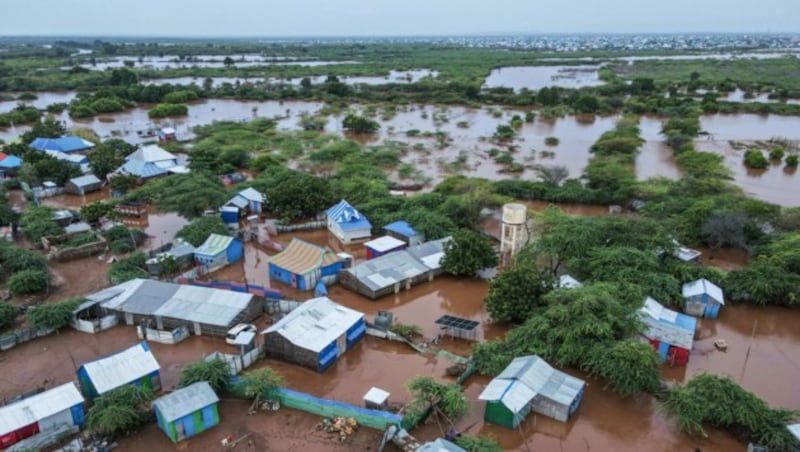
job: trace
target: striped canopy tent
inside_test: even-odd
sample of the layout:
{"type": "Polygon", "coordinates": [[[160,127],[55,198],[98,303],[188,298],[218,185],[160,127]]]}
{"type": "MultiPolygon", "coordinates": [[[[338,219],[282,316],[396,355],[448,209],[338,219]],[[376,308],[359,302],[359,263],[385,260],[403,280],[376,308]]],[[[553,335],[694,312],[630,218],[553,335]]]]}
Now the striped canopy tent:
{"type": "Polygon", "coordinates": [[[271,258],[269,265],[269,275],[271,279],[276,279],[286,284],[301,290],[313,290],[319,280],[328,281],[334,281],[344,262],[335,254],[327,249],[299,239],[294,238],[284,251],[271,258]]]}

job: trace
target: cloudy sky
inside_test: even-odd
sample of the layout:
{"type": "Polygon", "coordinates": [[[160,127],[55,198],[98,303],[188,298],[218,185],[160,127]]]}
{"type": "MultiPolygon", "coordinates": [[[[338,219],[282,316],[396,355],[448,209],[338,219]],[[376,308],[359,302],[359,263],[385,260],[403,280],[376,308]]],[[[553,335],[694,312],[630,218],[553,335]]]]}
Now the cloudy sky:
{"type": "Polygon", "coordinates": [[[0,36],[22,35],[205,36],[393,36],[511,33],[651,32],[800,32],[800,0],[765,0],[753,1],[731,0],[481,0],[282,0],[133,0],[1,0],[0,36]]]}

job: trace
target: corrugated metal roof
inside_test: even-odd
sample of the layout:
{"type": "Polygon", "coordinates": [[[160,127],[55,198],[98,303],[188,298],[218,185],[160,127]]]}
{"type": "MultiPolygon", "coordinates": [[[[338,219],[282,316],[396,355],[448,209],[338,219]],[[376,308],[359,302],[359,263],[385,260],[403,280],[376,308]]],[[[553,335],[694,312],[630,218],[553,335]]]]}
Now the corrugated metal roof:
{"type": "Polygon", "coordinates": [[[226,327],[244,310],[248,307],[253,297],[253,294],[196,286],[181,285],[147,279],[136,279],[88,296],[87,300],[102,301],[102,307],[135,314],[163,316],[211,325],[226,327]]]}
{"type": "Polygon", "coordinates": [[[415,230],[410,226],[408,222],[400,220],[389,224],[384,226],[384,230],[394,232],[405,237],[413,237],[417,234],[415,230]]]}
{"type": "Polygon", "coordinates": [[[329,250],[299,239],[293,238],[287,247],[281,252],[270,259],[270,263],[298,275],[302,275],[312,271],[320,267],[325,267],[340,261],[339,257],[329,250]]]}
{"type": "Polygon", "coordinates": [[[74,234],[91,231],[91,227],[88,223],[84,222],[79,222],[77,223],[73,223],[66,226],[64,228],[65,233],[70,234],[74,234]]]}
{"type": "Polygon", "coordinates": [[[0,408],[0,436],[9,433],[65,410],[85,401],[74,383],[70,382],[18,401],[0,408]]]}
{"type": "Polygon", "coordinates": [[[467,452],[466,450],[455,444],[442,438],[439,438],[435,440],[425,443],[415,450],[418,452],[467,452]]]}
{"type": "Polygon", "coordinates": [[[798,424],[792,424],[787,426],[788,430],[799,440],[800,440],[800,423],[796,423],[798,424]]]}
{"type": "Polygon", "coordinates": [[[133,175],[144,178],[154,177],[159,175],[166,174],[168,170],[178,165],[178,161],[176,156],[155,145],[148,145],[138,149],[126,157],[126,159],[122,166],[116,171],[119,173],[133,175]]]}
{"type": "Polygon", "coordinates": [[[147,162],[156,162],[173,160],[177,161],[177,157],[173,154],[156,145],[148,145],[139,148],[128,156],[127,159],[132,159],[141,160],[147,162]]]}
{"type": "Polygon", "coordinates": [[[0,161],[0,168],[16,168],[22,165],[22,161],[18,156],[8,155],[0,161]]]}
{"type": "Polygon", "coordinates": [[[647,297],[644,305],[639,311],[640,317],[645,324],[646,328],[643,334],[647,338],[665,342],[691,351],[696,325],[696,320],[695,318],[666,308],[651,297],[647,297]]]}
{"type": "Polygon", "coordinates": [[[58,138],[37,138],[29,144],[29,146],[40,151],[45,151],[50,150],[60,152],[71,152],[93,148],[96,146],[92,143],[75,136],[65,136],[58,138]]]}
{"type": "Polygon", "coordinates": [[[690,297],[706,293],[712,298],[721,304],[725,305],[723,293],[721,288],[704,278],[687,283],[682,286],[682,293],[684,297],[690,297]]]}
{"type": "Polygon", "coordinates": [[[371,228],[371,225],[367,219],[359,212],[343,199],[340,202],[326,210],[326,215],[341,226],[342,230],[347,230],[367,228],[371,228]]]}
{"type": "Polygon", "coordinates": [[[58,160],[68,162],[75,165],[79,165],[88,162],[88,157],[84,155],[80,154],[68,154],[63,152],[48,150],[43,152],[47,153],[46,154],[58,160]]]}
{"type": "Polygon", "coordinates": [[[407,250],[412,256],[421,262],[430,269],[435,270],[440,268],[441,259],[444,257],[444,245],[449,241],[453,239],[449,236],[441,239],[428,241],[419,245],[410,247],[407,250]]]}
{"type": "Polygon", "coordinates": [[[262,193],[258,191],[251,187],[249,187],[239,192],[238,195],[250,201],[259,202],[264,202],[265,197],[262,193]]]}
{"type": "Polygon", "coordinates": [[[70,179],[69,182],[79,187],[82,187],[94,184],[100,184],[102,181],[92,174],[87,175],[70,179]]]}
{"type": "Polygon", "coordinates": [[[361,263],[345,270],[371,289],[376,291],[393,285],[398,282],[421,275],[430,269],[415,258],[406,250],[401,250],[378,257],[361,263]]]}
{"type": "Polygon", "coordinates": [[[512,412],[517,413],[536,396],[544,397],[562,405],[570,405],[581,390],[585,383],[581,380],[553,368],[541,358],[535,355],[516,358],[506,367],[502,373],[492,380],[479,397],[479,400],[500,401],[512,412]],[[527,387],[527,391],[519,387],[521,386],[527,387]]]}
{"type": "Polygon", "coordinates": [[[404,241],[397,239],[391,236],[386,235],[370,241],[364,243],[364,247],[370,248],[379,252],[383,252],[387,251],[392,250],[405,245],[404,241]]]}
{"type": "Polygon", "coordinates": [[[584,287],[582,283],[570,275],[566,274],[560,276],[559,281],[558,288],[579,288],[584,287]]]}
{"type": "Polygon", "coordinates": [[[234,239],[233,237],[216,234],[211,234],[203,244],[195,250],[195,254],[210,256],[215,256],[225,251],[234,239]]]}
{"type": "Polygon", "coordinates": [[[248,200],[245,198],[237,194],[227,202],[228,205],[232,205],[239,209],[242,209],[248,206],[248,200]]]}
{"type": "Polygon", "coordinates": [[[219,401],[218,397],[213,390],[208,382],[202,381],[176,390],[155,400],[154,405],[159,411],[164,421],[168,423],[200,410],[219,401]]]}
{"type": "Polygon", "coordinates": [[[85,363],[81,366],[87,373],[98,394],[102,394],[159,370],[160,366],[145,342],[141,342],[129,348],[112,355],[93,361],[85,363]]]}
{"type": "Polygon", "coordinates": [[[325,297],[319,297],[304,302],[271,327],[263,331],[262,334],[277,332],[295,345],[315,352],[319,352],[346,332],[352,326],[365,316],[362,313],[340,305],[325,297]]]}

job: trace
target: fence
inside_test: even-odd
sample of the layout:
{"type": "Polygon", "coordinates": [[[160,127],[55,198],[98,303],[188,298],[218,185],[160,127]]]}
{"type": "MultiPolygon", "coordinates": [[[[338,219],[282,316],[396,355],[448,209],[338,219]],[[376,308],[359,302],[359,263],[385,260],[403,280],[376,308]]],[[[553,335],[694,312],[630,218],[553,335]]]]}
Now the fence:
{"type": "Polygon", "coordinates": [[[242,370],[247,368],[254,363],[264,350],[264,345],[262,344],[250,351],[241,355],[226,354],[216,351],[203,358],[207,361],[211,361],[215,359],[221,359],[228,364],[231,375],[238,375],[242,370]]]}
{"type": "Polygon", "coordinates": [[[281,297],[281,291],[260,285],[226,281],[206,281],[181,277],[176,279],[177,284],[187,284],[202,287],[206,287],[252,294],[264,297],[265,298],[279,300],[281,297]]]}
{"type": "Polygon", "coordinates": [[[176,344],[182,341],[190,335],[188,327],[184,326],[180,326],[170,331],[147,328],[141,325],[137,326],[137,334],[140,339],[166,344],[176,344]]]}
{"type": "Polygon", "coordinates": [[[338,416],[356,419],[360,425],[384,431],[388,426],[402,423],[402,417],[396,414],[380,410],[369,409],[342,402],[319,398],[300,392],[280,387],[277,391],[281,405],[318,415],[327,417],[338,416]]]}
{"type": "Polygon", "coordinates": [[[1,337],[0,338],[0,350],[6,351],[18,344],[32,340],[36,338],[46,336],[53,333],[56,330],[49,328],[24,328],[26,329],[15,330],[1,337]]]}
{"type": "Polygon", "coordinates": [[[107,315],[99,319],[89,320],[78,319],[76,318],[71,321],[70,325],[75,329],[82,332],[94,334],[105,330],[117,325],[119,322],[119,318],[115,315],[107,315]]]}
{"type": "Polygon", "coordinates": [[[65,234],[64,235],[53,237],[44,237],[41,239],[43,248],[48,251],[47,258],[54,259],[59,262],[72,260],[103,253],[107,248],[107,241],[101,235],[96,234],[96,241],[82,245],[73,247],[62,247],[57,245],[65,242],[69,239],[69,235],[65,234]]]}
{"type": "Polygon", "coordinates": [[[327,227],[327,223],[324,219],[319,221],[313,221],[300,224],[286,225],[274,224],[275,231],[279,233],[285,232],[302,231],[323,229],[327,227]]]}

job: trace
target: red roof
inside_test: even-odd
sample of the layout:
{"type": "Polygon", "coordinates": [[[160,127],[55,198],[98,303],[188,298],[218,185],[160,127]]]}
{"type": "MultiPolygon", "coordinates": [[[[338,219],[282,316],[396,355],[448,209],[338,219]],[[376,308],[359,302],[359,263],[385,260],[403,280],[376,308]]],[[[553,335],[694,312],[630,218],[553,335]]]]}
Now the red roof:
{"type": "Polygon", "coordinates": [[[7,154],[0,152],[0,161],[4,160],[7,156],[7,154]]]}

